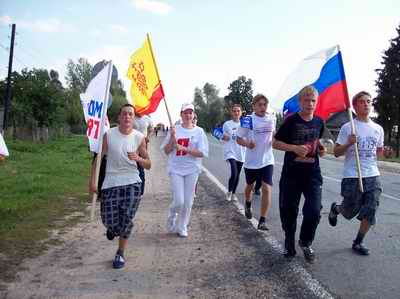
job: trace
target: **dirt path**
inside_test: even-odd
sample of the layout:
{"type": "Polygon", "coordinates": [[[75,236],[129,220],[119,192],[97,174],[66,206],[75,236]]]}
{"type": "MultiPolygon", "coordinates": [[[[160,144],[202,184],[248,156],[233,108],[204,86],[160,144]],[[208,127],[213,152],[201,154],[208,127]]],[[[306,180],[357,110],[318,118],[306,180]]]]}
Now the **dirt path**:
{"type": "Polygon", "coordinates": [[[151,156],[153,163],[153,169],[146,173],[146,192],[135,221],[134,232],[126,253],[127,263],[123,270],[112,270],[111,263],[117,243],[108,241],[104,235],[104,229],[98,218],[95,223],[84,222],[77,225],[60,237],[63,241],[63,245],[53,248],[40,257],[24,262],[23,266],[26,270],[19,273],[16,281],[8,285],[8,289],[0,297],[9,299],[38,298],[313,298],[313,294],[290,272],[288,262],[273,250],[247,220],[237,212],[233,205],[223,200],[223,195],[205,176],[201,176],[198,196],[195,200],[188,239],[183,239],[171,234],[167,234],[165,228],[167,209],[171,198],[169,181],[165,171],[165,157],[158,151],[158,139],[151,148],[151,156]]]}

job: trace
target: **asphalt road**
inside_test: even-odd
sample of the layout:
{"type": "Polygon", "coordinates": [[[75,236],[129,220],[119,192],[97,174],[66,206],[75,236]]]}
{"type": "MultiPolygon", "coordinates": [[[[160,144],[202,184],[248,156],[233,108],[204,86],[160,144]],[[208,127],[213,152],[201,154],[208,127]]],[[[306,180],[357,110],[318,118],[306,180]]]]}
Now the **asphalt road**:
{"type": "MultiPolygon", "coordinates": [[[[377,216],[377,224],[366,236],[365,243],[371,251],[371,255],[367,257],[354,255],[350,248],[358,229],[359,223],[356,219],[348,221],[339,215],[338,224],[335,228],[330,227],[327,218],[331,202],[341,202],[340,189],[340,184],[343,162],[333,157],[321,159],[321,167],[324,178],[323,191],[323,204],[322,217],[313,246],[317,256],[316,262],[312,265],[306,263],[302,254],[298,254],[296,258],[312,275],[334,295],[341,298],[399,298],[400,286],[400,174],[392,173],[381,169],[381,177],[384,189],[377,216]]],[[[283,152],[275,151],[274,185],[272,199],[272,207],[269,213],[267,221],[271,234],[283,244],[283,234],[279,217],[278,203],[279,181],[283,160],[283,152]]],[[[203,160],[203,165],[226,187],[229,176],[229,167],[222,158],[222,144],[210,136],[209,140],[210,148],[209,158],[203,160]]],[[[245,181],[242,173],[237,192],[238,197],[242,202],[245,181]]],[[[254,196],[253,211],[254,217],[259,217],[259,198],[254,196]]],[[[300,226],[302,216],[300,208],[300,214],[298,220],[300,226]]],[[[302,253],[299,248],[298,253],[302,253]]]]}

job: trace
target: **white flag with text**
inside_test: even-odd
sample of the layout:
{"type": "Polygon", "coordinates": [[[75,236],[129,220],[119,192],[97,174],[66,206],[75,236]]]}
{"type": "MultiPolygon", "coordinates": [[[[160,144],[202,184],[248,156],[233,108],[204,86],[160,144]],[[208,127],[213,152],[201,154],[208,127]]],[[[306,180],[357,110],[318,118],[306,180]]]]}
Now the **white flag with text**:
{"type": "Polygon", "coordinates": [[[110,62],[91,80],[85,92],[85,93],[80,94],[80,97],[84,113],[87,126],[87,136],[89,140],[90,147],[90,151],[98,153],[99,151],[99,141],[103,139],[101,137],[110,127],[110,125],[107,116],[107,110],[111,77],[112,63],[110,62]]]}

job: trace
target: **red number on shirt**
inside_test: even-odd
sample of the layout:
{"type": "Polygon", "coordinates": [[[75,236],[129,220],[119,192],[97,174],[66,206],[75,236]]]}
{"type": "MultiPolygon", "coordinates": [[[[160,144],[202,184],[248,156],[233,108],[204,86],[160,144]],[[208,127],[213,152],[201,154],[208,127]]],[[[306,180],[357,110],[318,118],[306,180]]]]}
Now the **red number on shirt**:
{"type": "MultiPolygon", "coordinates": [[[[183,146],[188,147],[189,145],[189,140],[191,139],[187,138],[182,138],[177,140],[177,143],[183,146]]],[[[177,151],[176,154],[178,156],[183,156],[187,155],[187,152],[181,151],[177,151]]]]}

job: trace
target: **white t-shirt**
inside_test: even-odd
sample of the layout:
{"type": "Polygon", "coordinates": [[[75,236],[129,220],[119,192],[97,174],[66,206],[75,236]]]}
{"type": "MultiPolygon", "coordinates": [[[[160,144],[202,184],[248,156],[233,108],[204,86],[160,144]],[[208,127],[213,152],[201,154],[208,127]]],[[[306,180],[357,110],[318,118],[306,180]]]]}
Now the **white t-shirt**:
{"type": "MultiPolygon", "coordinates": [[[[371,120],[368,122],[362,122],[355,119],[354,121],[357,138],[358,148],[360,160],[362,177],[371,177],[380,175],[380,173],[377,164],[377,148],[382,148],[384,145],[384,132],[382,127],[371,120]]],[[[344,178],[354,178],[358,177],[356,163],[354,145],[353,145],[345,152],[345,157],[343,175],[344,178]]],[[[348,137],[351,133],[351,125],[349,121],[341,127],[336,143],[340,145],[346,144],[348,140],[348,137]]]]}
{"type": "Polygon", "coordinates": [[[240,121],[236,122],[232,120],[228,120],[230,121],[226,121],[223,125],[223,133],[228,135],[230,139],[228,141],[224,141],[224,145],[223,150],[224,160],[233,159],[237,161],[244,162],[245,148],[237,143],[236,140],[238,129],[240,126],[240,121]]]}
{"type": "MultiPolygon", "coordinates": [[[[181,152],[174,149],[169,155],[168,161],[168,165],[167,170],[170,175],[171,173],[183,176],[195,173],[201,173],[201,159],[203,158],[198,158],[186,153],[181,152]]],[[[208,140],[202,128],[198,127],[197,126],[191,129],[187,129],[179,125],[176,128],[176,137],[177,143],[182,145],[191,149],[196,149],[203,153],[204,157],[207,157],[209,148],[208,145],[208,140]]],[[[169,131],[161,146],[162,151],[169,141],[171,136],[170,131],[169,131]]]]}
{"type": "Polygon", "coordinates": [[[137,167],[137,162],[128,159],[127,152],[133,152],[137,151],[144,137],[140,132],[134,130],[128,135],[122,134],[117,126],[109,130],[106,134],[108,147],[107,156],[107,162],[105,179],[102,186],[102,190],[113,187],[119,186],[123,186],[139,182],[141,181],[137,167]]]}
{"type": "Polygon", "coordinates": [[[256,145],[252,150],[246,147],[245,154],[245,158],[244,167],[251,169],[259,169],[264,167],[268,165],[274,165],[274,158],[272,148],[272,140],[276,125],[276,119],[274,115],[270,113],[266,113],[265,117],[259,117],[254,113],[250,116],[252,117],[253,129],[251,130],[247,128],[240,127],[237,136],[248,140],[253,140],[256,145]]]}
{"type": "Polygon", "coordinates": [[[148,128],[152,128],[153,127],[153,123],[151,119],[148,115],[144,115],[141,117],[135,116],[134,122],[132,127],[142,133],[146,138],[148,134],[148,128]]]}

